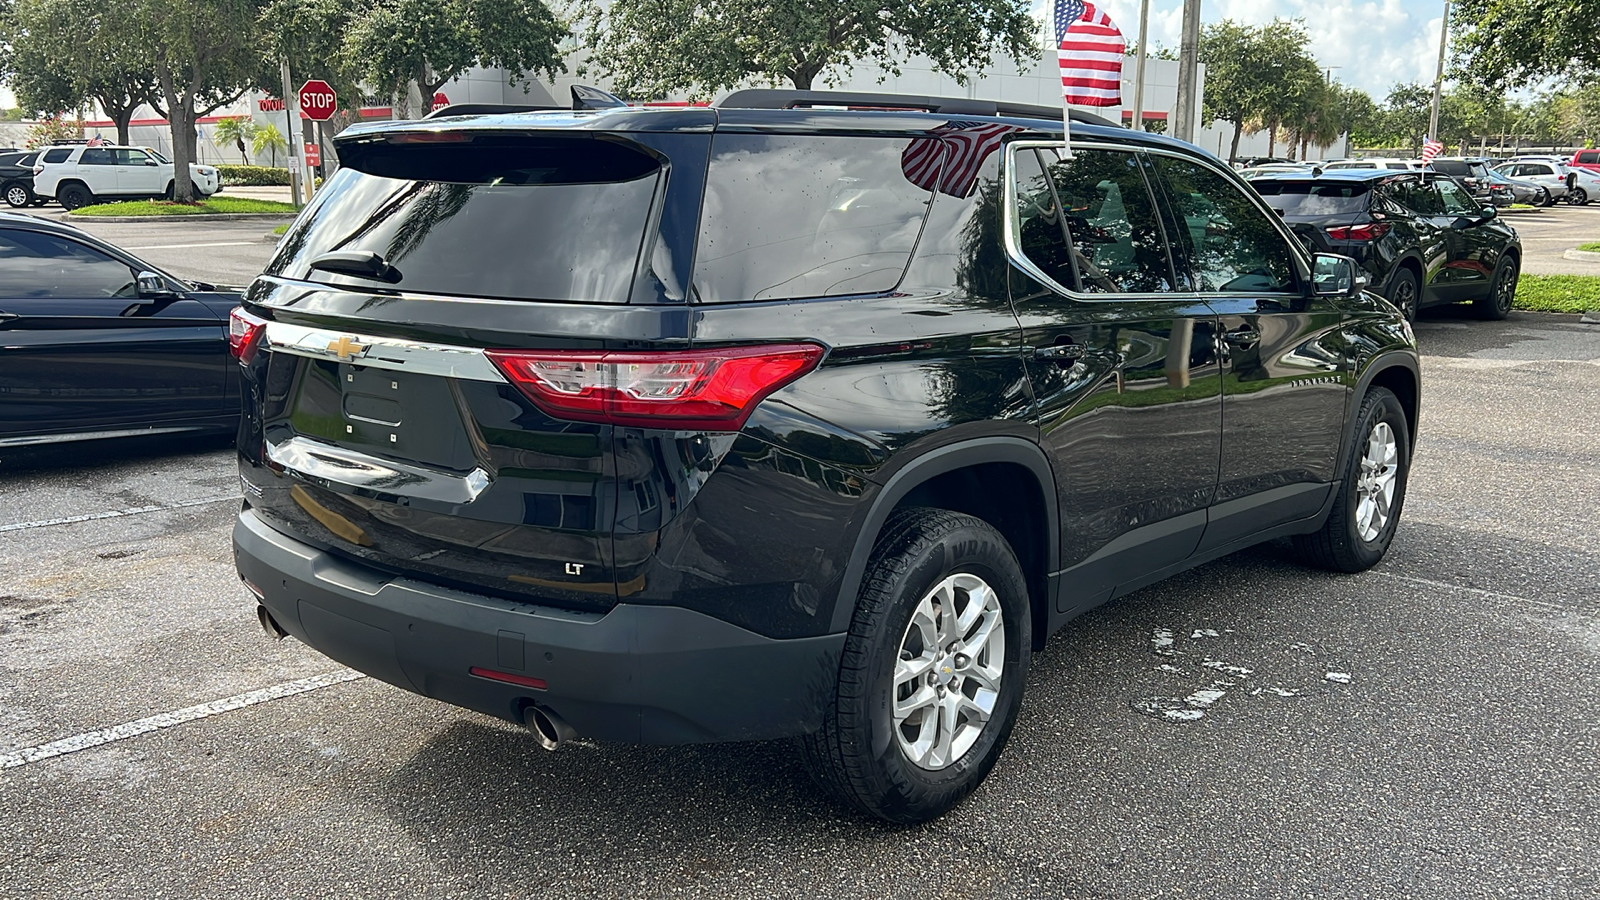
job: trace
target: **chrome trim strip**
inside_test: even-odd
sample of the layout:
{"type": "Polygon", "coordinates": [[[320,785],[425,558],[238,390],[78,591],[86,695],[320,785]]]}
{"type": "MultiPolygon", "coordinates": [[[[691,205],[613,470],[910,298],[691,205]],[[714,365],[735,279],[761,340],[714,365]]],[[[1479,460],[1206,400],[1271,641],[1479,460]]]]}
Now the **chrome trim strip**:
{"type": "Polygon", "coordinates": [[[0,438],[0,447],[17,447],[89,440],[161,435],[206,430],[215,427],[204,425],[185,425],[187,426],[141,427],[108,430],[36,435],[0,438]]]}
{"type": "Polygon", "coordinates": [[[266,443],[266,457],[285,471],[311,483],[350,488],[365,496],[378,497],[393,496],[428,500],[455,505],[472,503],[492,483],[489,474],[479,466],[463,477],[377,458],[366,454],[301,437],[294,437],[278,444],[266,443]]]}
{"type": "Polygon", "coordinates": [[[271,351],[319,359],[330,360],[361,366],[467,380],[505,383],[506,379],[480,349],[433,344],[269,321],[266,327],[266,340],[271,351]],[[350,344],[362,345],[342,359],[335,350],[343,338],[350,344]]]}

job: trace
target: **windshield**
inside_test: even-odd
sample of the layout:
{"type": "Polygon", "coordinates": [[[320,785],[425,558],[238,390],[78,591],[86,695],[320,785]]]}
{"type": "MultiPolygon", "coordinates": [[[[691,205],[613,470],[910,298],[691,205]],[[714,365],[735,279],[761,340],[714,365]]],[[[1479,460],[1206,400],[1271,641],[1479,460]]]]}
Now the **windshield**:
{"type": "Polygon", "coordinates": [[[1367,207],[1370,185],[1364,182],[1338,183],[1294,181],[1271,181],[1257,180],[1250,183],[1270,206],[1283,212],[1285,216],[1324,216],[1363,212],[1367,207]]]}

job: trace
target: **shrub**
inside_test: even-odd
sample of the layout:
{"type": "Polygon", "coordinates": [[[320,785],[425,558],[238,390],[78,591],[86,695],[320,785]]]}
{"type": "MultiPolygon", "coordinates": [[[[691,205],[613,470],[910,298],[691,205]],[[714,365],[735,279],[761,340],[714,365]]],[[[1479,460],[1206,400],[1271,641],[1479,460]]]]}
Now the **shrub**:
{"type": "Polygon", "coordinates": [[[245,186],[288,186],[291,182],[288,169],[262,166],[218,165],[224,185],[245,186]]]}

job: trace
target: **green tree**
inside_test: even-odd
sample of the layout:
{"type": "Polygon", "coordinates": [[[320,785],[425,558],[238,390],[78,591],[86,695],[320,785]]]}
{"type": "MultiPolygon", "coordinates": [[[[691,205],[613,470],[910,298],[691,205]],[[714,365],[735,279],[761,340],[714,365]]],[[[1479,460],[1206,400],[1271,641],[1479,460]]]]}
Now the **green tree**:
{"type": "Polygon", "coordinates": [[[1221,119],[1234,125],[1229,155],[1230,160],[1237,158],[1239,140],[1244,130],[1270,128],[1275,143],[1277,126],[1311,115],[1325,86],[1319,68],[1307,49],[1309,38],[1302,21],[1278,19],[1266,26],[1254,27],[1227,20],[1205,27],[1200,40],[1200,60],[1207,66],[1202,114],[1207,124],[1221,119]]]}
{"type": "Polygon", "coordinates": [[[1037,55],[1040,32],[1027,0],[827,0],[820,2],[775,2],[759,0],[578,0],[577,23],[588,59],[579,73],[592,69],[611,78],[617,90],[631,97],[657,97],[680,91],[703,97],[753,81],[808,90],[824,72],[839,73],[860,59],[885,72],[899,75],[899,65],[911,55],[926,55],[939,70],[964,83],[971,70],[987,68],[1001,51],[1017,61],[1037,55]]]}
{"type": "Polygon", "coordinates": [[[251,140],[257,128],[249,117],[228,117],[219,119],[214,127],[212,135],[213,141],[217,143],[234,143],[241,154],[241,161],[245,166],[250,163],[246,148],[246,141],[251,140]]]}
{"type": "Polygon", "coordinates": [[[83,127],[81,121],[66,120],[59,116],[48,116],[29,128],[26,144],[27,149],[35,149],[53,144],[58,141],[83,138],[83,127]]]}
{"type": "MultiPolygon", "coordinates": [[[[359,68],[345,51],[345,39],[358,15],[366,8],[363,0],[266,0],[259,20],[263,66],[256,78],[256,88],[272,96],[283,93],[280,63],[286,60],[297,85],[308,79],[321,79],[332,87],[345,110],[358,109],[362,95],[359,68]]],[[[339,130],[349,117],[337,113],[324,127],[339,130]]]]}
{"type": "Polygon", "coordinates": [[[1569,76],[1573,71],[1600,72],[1600,0],[1458,0],[1452,8],[1453,55],[1458,76],[1491,87],[1522,84],[1569,76]]]}
{"type": "Polygon", "coordinates": [[[6,77],[21,106],[36,114],[51,114],[78,108],[93,100],[115,124],[118,143],[128,144],[130,123],[136,109],[155,95],[154,69],[130,22],[127,6],[90,0],[17,0],[5,18],[5,41],[9,46],[6,77]]]}
{"type": "Polygon", "coordinates": [[[150,54],[159,87],[159,107],[171,124],[175,172],[173,197],[181,203],[195,200],[188,167],[197,158],[197,118],[236,100],[249,86],[261,68],[257,27],[261,10],[257,0],[126,0],[136,24],[138,39],[150,54]]]}
{"type": "Polygon", "coordinates": [[[276,155],[280,152],[286,152],[288,148],[288,142],[282,133],[277,129],[275,125],[269,122],[254,128],[251,137],[251,150],[254,155],[258,156],[264,153],[270,154],[271,165],[276,166],[276,155]]]}
{"type": "Polygon", "coordinates": [[[1386,98],[1383,113],[1384,130],[1391,141],[1408,148],[1412,154],[1420,154],[1422,141],[1425,137],[1431,114],[1432,89],[1419,84],[1401,84],[1395,86],[1386,98]]]}
{"type": "Polygon", "coordinates": [[[352,20],[343,42],[343,54],[356,74],[374,87],[395,94],[397,115],[410,118],[407,99],[413,82],[419,90],[421,104],[416,117],[426,114],[439,87],[476,65],[507,69],[515,80],[533,72],[549,76],[566,70],[558,44],[568,35],[567,29],[540,0],[372,0],[370,7],[352,20]]]}

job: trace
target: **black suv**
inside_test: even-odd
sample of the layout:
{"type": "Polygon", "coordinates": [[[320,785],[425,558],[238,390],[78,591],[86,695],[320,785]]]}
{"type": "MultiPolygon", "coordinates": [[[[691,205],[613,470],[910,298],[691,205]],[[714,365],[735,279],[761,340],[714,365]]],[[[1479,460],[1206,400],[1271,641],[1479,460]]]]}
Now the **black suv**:
{"type": "Polygon", "coordinates": [[[33,188],[34,184],[33,166],[39,154],[38,150],[0,153],[0,197],[12,208],[23,208],[33,205],[42,205],[43,200],[35,195],[33,188]]]}
{"type": "Polygon", "coordinates": [[[1257,178],[1250,183],[1270,206],[1277,209],[1311,251],[1341,254],[1354,258],[1369,273],[1374,289],[1390,300],[1410,321],[1425,306],[1471,301],[1481,317],[1503,320],[1510,312],[1520,270],[1521,246],[1516,230],[1497,218],[1495,207],[1480,203],[1449,176],[1430,172],[1371,170],[1339,170],[1315,176],[1302,173],[1257,178]]]}
{"type": "Polygon", "coordinates": [[[1408,324],[1363,285],[1350,259],[1308,256],[1278,217],[1224,163],[1186,143],[1079,120],[1066,154],[1059,111],[943,99],[762,91],[736,93],[717,107],[478,114],[352,127],[337,138],[341,168],[296,222],[232,321],[248,404],[238,442],[245,501],[234,535],[237,564],[265,626],[397,686],[528,726],[547,748],[573,736],[666,744],[798,737],[819,783],[851,807],[894,822],[924,821],[960,801],[992,767],[1017,717],[1031,653],[1072,617],[1164,577],[1264,540],[1288,536],[1312,565],[1353,573],[1377,563],[1391,542],[1401,510],[1419,405],[1418,357],[1408,324]]]}

